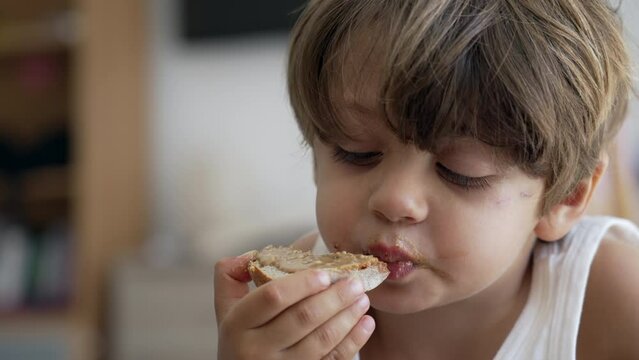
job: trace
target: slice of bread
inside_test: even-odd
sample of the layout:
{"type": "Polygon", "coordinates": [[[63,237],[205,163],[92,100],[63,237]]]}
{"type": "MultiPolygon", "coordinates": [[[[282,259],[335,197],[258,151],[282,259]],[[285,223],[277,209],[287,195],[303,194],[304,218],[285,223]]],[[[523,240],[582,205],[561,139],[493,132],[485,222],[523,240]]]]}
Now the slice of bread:
{"type": "Polygon", "coordinates": [[[312,268],[326,271],[331,277],[332,282],[352,276],[358,277],[362,282],[366,291],[371,290],[381,284],[389,274],[386,264],[373,256],[340,252],[319,255],[315,255],[308,251],[304,251],[288,247],[268,246],[254,254],[248,266],[248,270],[255,284],[259,286],[271,280],[299,271],[312,268]]]}

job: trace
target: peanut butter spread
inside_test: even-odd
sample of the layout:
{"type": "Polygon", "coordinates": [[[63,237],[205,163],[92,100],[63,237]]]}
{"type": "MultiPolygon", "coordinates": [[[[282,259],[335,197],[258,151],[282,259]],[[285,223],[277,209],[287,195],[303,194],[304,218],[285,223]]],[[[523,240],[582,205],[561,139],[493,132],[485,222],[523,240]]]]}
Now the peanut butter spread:
{"type": "Polygon", "coordinates": [[[272,266],[276,267],[282,271],[291,273],[311,268],[321,269],[350,270],[361,269],[380,262],[376,257],[368,255],[354,254],[342,251],[333,253],[318,255],[314,255],[309,251],[305,251],[284,247],[277,247],[269,245],[257,254],[256,260],[263,266],[272,266]]]}

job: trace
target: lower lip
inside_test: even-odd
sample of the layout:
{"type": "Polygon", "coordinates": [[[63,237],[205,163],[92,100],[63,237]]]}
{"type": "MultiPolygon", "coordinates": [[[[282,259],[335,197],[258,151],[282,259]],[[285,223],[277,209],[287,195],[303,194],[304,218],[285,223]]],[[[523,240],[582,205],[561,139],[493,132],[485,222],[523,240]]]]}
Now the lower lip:
{"type": "Polygon", "coordinates": [[[401,261],[397,262],[390,262],[386,264],[390,272],[388,279],[391,280],[398,280],[403,278],[413,271],[414,267],[413,263],[409,261],[401,261]]]}

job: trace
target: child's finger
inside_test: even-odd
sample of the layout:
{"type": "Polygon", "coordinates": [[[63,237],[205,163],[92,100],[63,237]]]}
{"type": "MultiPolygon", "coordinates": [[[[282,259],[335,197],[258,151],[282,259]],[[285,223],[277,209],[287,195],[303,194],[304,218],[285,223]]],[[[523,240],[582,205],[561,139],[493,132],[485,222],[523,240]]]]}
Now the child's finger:
{"type": "Polygon", "coordinates": [[[365,292],[361,282],[356,278],[351,278],[346,280],[340,281],[332,286],[327,290],[310,297],[296,304],[285,311],[263,327],[265,337],[269,343],[276,344],[277,347],[284,349],[294,345],[327,321],[343,310],[350,306],[365,292]]]}
{"type": "Polygon", "coordinates": [[[330,286],[330,277],[327,273],[315,270],[307,270],[299,272],[273,280],[259,287],[243,301],[238,304],[234,313],[236,317],[235,320],[245,328],[258,328],[271,320],[289,307],[310,296],[320,292],[330,286]]]}
{"type": "Polygon", "coordinates": [[[353,359],[370,338],[375,328],[375,321],[370,315],[364,315],[343,341],[324,357],[324,359],[353,359]]]}
{"type": "Polygon", "coordinates": [[[237,257],[224,258],[218,261],[215,266],[214,286],[215,308],[218,325],[222,319],[225,318],[231,307],[249,293],[248,283],[251,279],[247,269],[248,262],[252,259],[252,254],[247,254],[237,257]]]}
{"type": "MultiPolygon", "coordinates": [[[[319,327],[298,343],[286,350],[286,352],[291,354],[291,358],[304,358],[311,354],[322,354],[322,356],[337,355],[343,355],[339,353],[335,354],[330,352],[340,351],[345,352],[354,346],[347,341],[362,342],[362,335],[356,333],[357,338],[350,340],[346,339],[353,331],[364,315],[370,306],[367,295],[361,295],[359,299],[352,305],[348,308],[344,310],[319,327]],[[343,343],[344,347],[340,347],[343,343]]],[[[336,359],[342,359],[342,357],[333,357],[336,359]]]]}

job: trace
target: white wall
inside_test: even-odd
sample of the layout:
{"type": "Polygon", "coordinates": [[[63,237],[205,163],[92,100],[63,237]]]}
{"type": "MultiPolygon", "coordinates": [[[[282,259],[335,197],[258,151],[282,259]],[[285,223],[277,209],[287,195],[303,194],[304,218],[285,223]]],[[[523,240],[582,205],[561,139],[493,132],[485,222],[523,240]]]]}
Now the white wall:
{"type": "Polygon", "coordinates": [[[288,103],[285,85],[285,63],[287,40],[285,36],[253,38],[188,45],[179,40],[177,10],[174,0],[154,0],[152,4],[152,54],[151,115],[153,220],[155,229],[154,252],[166,255],[172,251],[183,252],[193,246],[198,253],[213,257],[244,251],[253,245],[245,242],[269,236],[269,242],[281,232],[283,237],[312,228],[314,224],[314,192],[310,154],[300,145],[301,139],[288,103]]]}
{"type": "MultiPolygon", "coordinates": [[[[619,165],[617,169],[622,177],[623,187],[626,193],[624,198],[619,199],[619,205],[627,210],[629,218],[639,223],[639,144],[637,140],[639,136],[639,99],[633,95],[630,100],[628,115],[625,123],[618,136],[618,159],[619,165]]],[[[625,38],[632,59],[634,75],[633,84],[636,94],[639,94],[639,41],[639,2],[635,0],[610,0],[613,5],[620,5],[619,12],[623,21],[625,38]]],[[[599,191],[601,195],[605,191],[599,191]]]]}
{"type": "MultiPolygon", "coordinates": [[[[619,11],[622,16],[624,22],[625,38],[633,60],[634,79],[633,83],[636,92],[639,96],[639,20],[639,2],[635,0],[623,0],[619,11]]],[[[639,134],[639,99],[634,95],[630,104],[627,121],[625,127],[620,135],[624,152],[634,154],[634,159],[629,161],[634,161],[634,169],[635,183],[639,184],[639,144],[637,141],[639,134]]]]}

